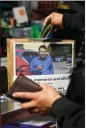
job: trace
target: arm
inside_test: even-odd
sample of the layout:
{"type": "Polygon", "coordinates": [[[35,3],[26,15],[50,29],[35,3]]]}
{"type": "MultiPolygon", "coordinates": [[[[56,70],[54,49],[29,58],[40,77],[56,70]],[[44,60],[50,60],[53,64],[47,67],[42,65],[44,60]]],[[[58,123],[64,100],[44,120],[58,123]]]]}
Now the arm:
{"type": "Polygon", "coordinates": [[[83,30],[82,29],[84,26],[84,15],[77,13],[73,13],[75,14],[64,14],[63,17],[62,22],[64,27],[72,30],[75,31],[79,32],[83,30]]]}
{"type": "Polygon", "coordinates": [[[51,67],[50,65],[51,69],[52,74],[54,74],[54,72],[53,63],[51,61],[51,67]]]}
{"type": "Polygon", "coordinates": [[[42,90],[38,92],[34,93],[33,91],[33,93],[29,92],[22,92],[14,94],[13,96],[27,99],[33,99],[29,102],[21,104],[22,108],[27,109],[32,107],[36,107],[38,109],[34,109],[33,112],[44,113],[44,114],[50,112],[51,112],[51,113],[57,120],[57,122],[60,127],[61,128],[84,128],[85,125],[84,120],[84,108],[81,106],[69,100],[65,97],[61,97],[63,96],[59,94],[56,89],[49,85],[45,84],[44,85],[40,85],[42,88],[42,90]]]}
{"type": "Polygon", "coordinates": [[[84,128],[85,126],[85,117],[84,112],[85,114],[84,109],[84,108],[77,104],[76,104],[73,102],[69,100],[65,97],[63,97],[55,101],[52,107],[52,115],[57,119],[57,123],[59,127],[64,128],[84,128]]]}
{"type": "Polygon", "coordinates": [[[48,55],[47,60],[45,64],[44,70],[42,71],[51,70],[52,70],[53,73],[53,65],[52,60],[50,55],[49,57],[48,55]]]}
{"type": "Polygon", "coordinates": [[[47,17],[46,18],[44,22],[45,25],[48,19],[49,20],[50,18],[51,24],[52,24],[58,27],[63,28],[63,27],[66,28],[70,29],[74,31],[80,32],[82,29],[85,23],[84,24],[85,21],[84,14],[75,13],[71,14],[66,14],[68,13],[63,14],[54,12],[52,13],[47,17]]]}
{"type": "Polygon", "coordinates": [[[35,61],[37,60],[32,60],[30,64],[30,72],[34,73],[38,73],[39,71],[35,65],[35,61]]]}
{"type": "Polygon", "coordinates": [[[52,74],[54,74],[54,71],[52,59],[50,61],[50,69],[52,74]]]}

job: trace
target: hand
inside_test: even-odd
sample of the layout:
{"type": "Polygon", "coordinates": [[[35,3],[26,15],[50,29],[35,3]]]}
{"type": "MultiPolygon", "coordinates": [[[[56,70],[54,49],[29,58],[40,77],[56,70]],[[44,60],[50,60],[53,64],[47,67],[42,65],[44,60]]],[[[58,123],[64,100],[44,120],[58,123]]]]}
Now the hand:
{"type": "Polygon", "coordinates": [[[38,70],[42,70],[42,66],[38,66],[37,69],[38,70]]]}
{"type": "Polygon", "coordinates": [[[48,16],[45,18],[44,25],[45,25],[48,20],[50,20],[52,25],[58,26],[59,27],[63,27],[63,23],[62,22],[63,18],[63,14],[59,13],[56,13],[54,12],[52,13],[48,16]]]}
{"type": "Polygon", "coordinates": [[[14,97],[18,97],[27,99],[31,99],[31,101],[24,103],[21,104],[21,107],[24,109],[28,109],[32,107],[33,107],[37,108],[33,110],[33,112],[44,113],[48,113],[52,107],[53,103],[58,99],[62,97],[56,90],[56,89],[49,85],[45,84],[39,86],[43,87],[42,88],[42,90],[38,92],[18,92],[13,94],[14,97]]]}

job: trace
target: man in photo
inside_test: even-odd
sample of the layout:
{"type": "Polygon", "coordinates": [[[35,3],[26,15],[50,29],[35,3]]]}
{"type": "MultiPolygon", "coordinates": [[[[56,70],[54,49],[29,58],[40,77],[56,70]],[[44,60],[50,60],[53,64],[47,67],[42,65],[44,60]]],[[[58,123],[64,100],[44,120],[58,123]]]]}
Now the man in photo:
{"type": "Polygon", "coordinates": [[[39,48],[39,56],[35,57],[37,58],[32,59],[30,66],[30,72],[34,75],[45,75],[54,74],[53,67],[53,65],[51,57],[48,53],[47,49],[45,45],[41,45],[39,48]]]}

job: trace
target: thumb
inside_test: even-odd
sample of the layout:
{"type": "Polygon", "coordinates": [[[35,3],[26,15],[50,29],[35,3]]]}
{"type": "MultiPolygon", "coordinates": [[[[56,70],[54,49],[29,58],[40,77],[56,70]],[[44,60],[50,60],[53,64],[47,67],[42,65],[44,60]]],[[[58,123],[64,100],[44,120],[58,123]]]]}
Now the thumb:
{"type": "Polygon", "coordinates": [[[46,17],[44,21],[43,26],[46,25],[47,21],[51,19],[51,15],[50,15],[46,17]]]}
{"type": "Polygon", "coordinates": [[[36,107],[36,103],[35,100],[30,100],[32,101],[21,104],[21,106],[24,110],[25,109],[36,107]]]}

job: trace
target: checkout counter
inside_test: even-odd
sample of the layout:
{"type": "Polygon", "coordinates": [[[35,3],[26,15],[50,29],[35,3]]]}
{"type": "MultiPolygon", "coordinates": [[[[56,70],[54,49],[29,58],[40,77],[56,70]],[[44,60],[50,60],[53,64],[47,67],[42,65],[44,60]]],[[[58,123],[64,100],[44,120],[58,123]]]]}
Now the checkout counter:
{"type": "Polygon", "coordinates": [[[9,99],[3,98],[5,99],[1,100],[0,105],[1,109],[0,107],[0,128],[56,128],[56,123],[54,118],[49,116],[43,116],[45,117],[35,114],[30,114],[28,111],[28,110],[21,109],[20,104],[19,102],[16,102],[9,99]]]}
{"type": "Polygon", "coordinates": [[[33,115],[29,113],[28,110],[25,110],[21,109],[20,104],[17,102],[11,101],[13,100],[6,99],[0,102],[0,128],[2,128],[2,126],[6,125],[6,124],[18,121],[23,119],[28,118],[32,116],[33,115]]]}

